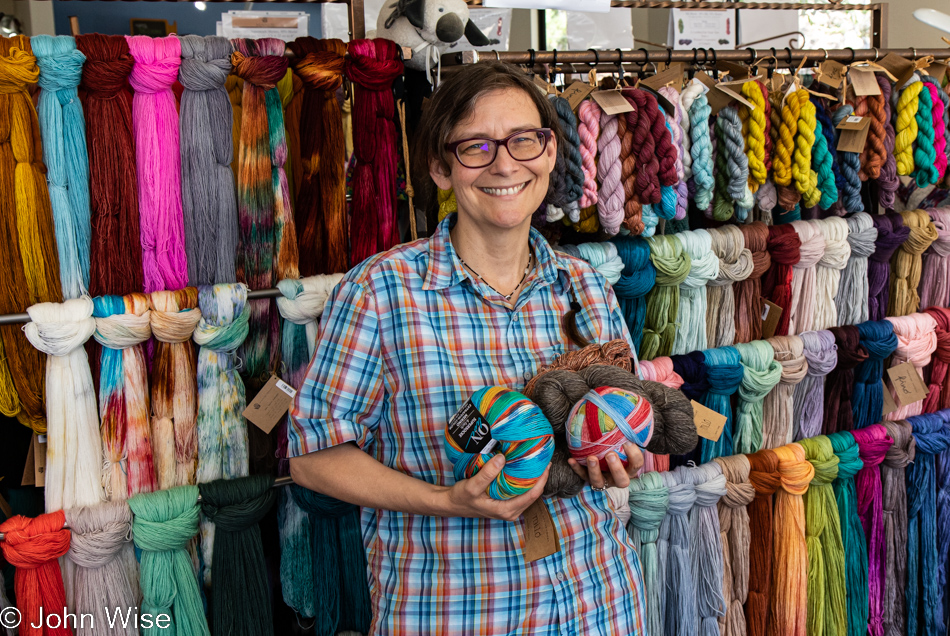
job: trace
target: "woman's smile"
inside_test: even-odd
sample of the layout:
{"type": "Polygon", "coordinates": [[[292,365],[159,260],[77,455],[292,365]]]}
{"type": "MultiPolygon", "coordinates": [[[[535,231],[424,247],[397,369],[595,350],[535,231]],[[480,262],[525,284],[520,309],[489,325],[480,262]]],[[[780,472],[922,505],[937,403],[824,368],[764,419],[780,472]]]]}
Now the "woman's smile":
{"type": "Polygon", "coordinates": [[[530,182],[529,180],[520,184],[510,186],[478,187],[481,191],[493,197],[506,198],[514,198],[522,193],[530,182]]]}

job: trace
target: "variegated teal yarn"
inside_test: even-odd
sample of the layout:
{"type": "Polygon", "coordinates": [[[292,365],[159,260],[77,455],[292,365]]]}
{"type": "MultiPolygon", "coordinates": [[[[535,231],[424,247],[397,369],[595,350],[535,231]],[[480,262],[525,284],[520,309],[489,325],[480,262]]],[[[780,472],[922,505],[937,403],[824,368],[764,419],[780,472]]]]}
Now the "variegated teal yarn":
{"type": "Polygon", "coordinates": [[[491,460],[495,453],[504,454],[506,462],[504,468],[487,490],[487,494],[494,499],[508,499],[525,493],[531,489],[544,472],[550,462],[554,449],[553,428],[538,406],[520,393],[500,387],[490,387],[478,390],[471,396],[470,401],[489,424],[491,436],[497,445],[490,449],[492,453],[466,453],[446,429],[445,444],[446,453],[454,468],[454,475],[457,480],[471,478],[491,460]]]}
{"type": "Polygon", "coordinates": [[[645,397],[629,391],[611,387],[602,387],[589,391],[586,396],[575,404],[568,417],[566,428],[568,446],[572,456],[581,463],[592,456],[599,460],[602,470],[610,470],[605,458],[608,452],[614,451],[626,467],[628,460],[623,444],[631,442],[644,449],[653,436],[653,409],[645,397]]]}

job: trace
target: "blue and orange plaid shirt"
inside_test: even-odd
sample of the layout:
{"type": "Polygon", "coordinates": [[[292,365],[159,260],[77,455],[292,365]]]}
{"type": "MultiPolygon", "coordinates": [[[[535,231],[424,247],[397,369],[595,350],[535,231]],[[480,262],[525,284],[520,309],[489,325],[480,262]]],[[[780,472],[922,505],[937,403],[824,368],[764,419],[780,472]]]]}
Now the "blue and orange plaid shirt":
{"type": "MultiPolygon", "coordinates": [[[[584,262],[553,251],[541,235],[532,229],[530,242],[536,262],[513,308],[463,267],[450,241],[451,216],[441,222],[432,237],[399,246],[364,262],[347,274],[326,305],[320,337],[306,377],[294,403],[289,439],[290,454],[296,456],[352,441],[386,466],[434,484],[452,485],[453,471],[444,452],[444,429],[449,419],[475,390],[495,384],[518,390],[542,367],[568,348],[560,324],[574,297],[581,303],[577,326],[591,343],[630,337],[613,293],[605,279],[584,262]]],[[[515,634],[581,636],[644,634],[645,603],[639,559],[625,530],[611,510],[607,494],[586,488],[576,497],[545,499],[560,540],[560,551],[532,563],[525,563],[523,524],[489,519],[432,517],[363,508],[362,523],[373,612],[372,634],[400,636],[515,634]]]]}

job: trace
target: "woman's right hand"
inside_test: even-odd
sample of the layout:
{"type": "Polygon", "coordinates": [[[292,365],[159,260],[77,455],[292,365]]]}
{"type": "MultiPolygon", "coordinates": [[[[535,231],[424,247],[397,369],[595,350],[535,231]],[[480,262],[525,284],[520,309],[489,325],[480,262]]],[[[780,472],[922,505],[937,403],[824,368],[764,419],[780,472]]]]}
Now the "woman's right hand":
{"type": "Polygon", "coordinates": [[[487,518],[498,519],[512,522],[517,521],[524,511],[541,496],[548,476],[548,469],[546,469],[535,485],[526,493],[507,500],[497,500],[488,496],[487,489],[501,472],[505,464],[504,455],[496,454],[477,474],[470,478],[459,481],[445,491],[448,500],[449,516],[487,518]]]}

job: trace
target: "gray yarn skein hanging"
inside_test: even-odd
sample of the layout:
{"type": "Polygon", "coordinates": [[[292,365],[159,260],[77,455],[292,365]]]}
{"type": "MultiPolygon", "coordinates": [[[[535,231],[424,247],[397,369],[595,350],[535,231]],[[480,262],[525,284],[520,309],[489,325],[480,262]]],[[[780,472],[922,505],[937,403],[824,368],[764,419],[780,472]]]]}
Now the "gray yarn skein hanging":
{"type": "Polygon", "coordinates": [[[667,515],[661,526],[658,540],[659,568],[661,580],[665,577],[666,583],[663,612],[664,634],[676,636],[693,636],[698,633],[696,585],[695,572],[691,571],[691,534],[689,524],[689,514],[696,500],[695,486],[685,480],[683,472],[672,471],[661,473],[664,484],[668,487],[669,501],[667,515]]]}
{"type": "Polygon", "coordinates": [[[235,256],[238,245],[238,218],[234,179],[231,168],[233,154],[232,109],[224,84],[231,69],[232,46],[225,37],[187,35],[180,38],[182,59],[178,77],[184,88],[180,104],[180,137],[182,198],[189,285],[196,285],[236,282],[235,256]]]}

